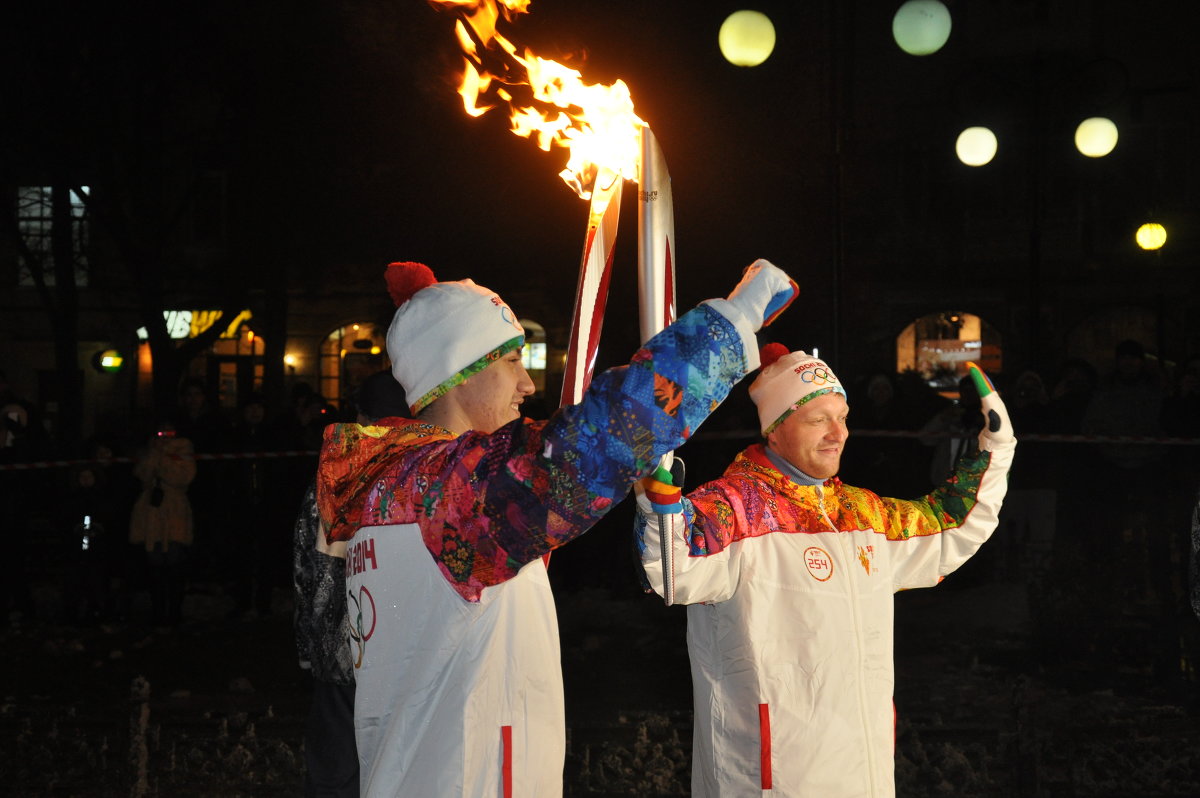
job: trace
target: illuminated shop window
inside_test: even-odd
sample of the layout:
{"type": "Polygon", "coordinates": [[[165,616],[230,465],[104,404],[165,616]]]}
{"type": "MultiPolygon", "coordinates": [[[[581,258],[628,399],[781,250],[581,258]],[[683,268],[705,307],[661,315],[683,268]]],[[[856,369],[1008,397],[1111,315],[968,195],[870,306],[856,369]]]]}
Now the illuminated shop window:
{"type": "Polygon", "coordinates": [[[907,326],[897,338],[897,372],[914,371],[920,374],[930,386],[943,393],[956,394],[958,380],[966,374],[968,361],[976,363],[987,372],[996,373],[1002,370],[1001,336],[993,327],[977,315],[958,311],[944,311],[923,316],[907,326]]]}
{"type": "Polygon", "coordinates": [[[320,349],[319,378],[319,393],[329,402],[343,408],[363,380],[375,373],[391,366],[386,351],[386,329],[371,323],[351,323],[336,329],[325,338],[320,349]]]}

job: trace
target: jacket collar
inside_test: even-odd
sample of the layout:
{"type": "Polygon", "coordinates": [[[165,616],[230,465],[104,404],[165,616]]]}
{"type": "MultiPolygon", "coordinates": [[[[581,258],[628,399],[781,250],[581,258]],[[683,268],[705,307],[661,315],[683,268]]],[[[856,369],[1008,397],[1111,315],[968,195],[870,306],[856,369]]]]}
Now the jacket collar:
{"type": "MultiPolygon", "coordinates": [[[[835,476],[820,482],[805,482],[794,478],[782,468],[774,462],[774,458],[782,459],[778,454],[768,453],[764,444],[757,443],[744,450],[741,456],[759,471],[766,471],[775,481],[789,484],[793,488],[816,487],[824,486],[834,488],[838,487],[842,484],[840,479],[835,476]]],[[[797,473],[807,477],[802,471],[797,473]]]]}

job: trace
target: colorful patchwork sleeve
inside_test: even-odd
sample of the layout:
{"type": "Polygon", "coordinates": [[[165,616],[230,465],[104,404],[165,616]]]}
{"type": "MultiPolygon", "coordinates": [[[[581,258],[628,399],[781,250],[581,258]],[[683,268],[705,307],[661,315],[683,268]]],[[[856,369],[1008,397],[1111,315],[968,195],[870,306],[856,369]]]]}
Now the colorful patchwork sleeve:
{"type": "Polygon", "coordinates": [[[682,512],[658,514],[643,494],[639,493],[635,525],[635,542],[639,553],[644,587],[666,597],[662,548],[663,535],[671,544],[671,600],[678,604],[723,601],[732,596],[738,582],[739,560],[734,551],[722,543],[710,545],[718,540],[729,541],[735,524],[731,505],[720,500],[706,507],[718,514],[711,517],[698,513],[694,499],[682,498],[682,512]],[[728,527],[722,527],[717,515],[723,516],[728,522],[728,527]]]}
{"type": "Polygon", "coordinates": [[[680,446],[727,395],[747,369],[746,341],[736,327],[715,310],[702,306],[682,316],[638,351],[628,365],[598,374],[579,404],[559,410],[546,423],[514,422],[490,435],[475,433],[423,445],[390,467],[369,493],[360,525],[418,523],[428,548],[449,581],[466,600],[477,600],[483,588],[512,578],[522,566],[582,534],[627,494],[633,482],[653,469],[662,455],[680,446]]]}
{"type": "Polygon", "coordinates": [[[1009,467],[1016,441],[990,452],[984,451],[960,459],[955,472],[937,489],[922,499],[911,501],[887,498],[880,499],[878,505],[881,518],[875,528],[885,533],[896,590],[933,586],[971,557],[990,536],[998,524],[998,516],[1007,488],[1009,467]]]}
{"type": "Polygon", "coordinates": [[[662,533],[668,534],[672,547],[673,602],[683,604],[724,601],[732,596],[740,579],[740,548],[732,545],[742,539],[770,534],[789,524],[788,529],[801,528],[806,522],[799,518],[807,514],[813,517],[806,523],[823,523],[810,511],[801,495],[785,502],[777,491],[778,475],[756,465],[742,452],[719,479],[702,485],[683,499],[681,512],[659,516],[645,497],[639,495],[638,512],[635,518],[635,538],[646,586],[664,596],[662,533]]]}

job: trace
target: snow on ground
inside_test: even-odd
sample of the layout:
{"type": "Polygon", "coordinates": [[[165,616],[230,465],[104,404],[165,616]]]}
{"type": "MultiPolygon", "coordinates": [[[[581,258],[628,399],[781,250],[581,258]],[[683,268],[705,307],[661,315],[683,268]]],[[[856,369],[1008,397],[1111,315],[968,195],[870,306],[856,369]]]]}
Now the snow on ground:
{"type": "MultiPolygon", "coordinates": [[[[277,589],[274,611],[265,618],[226,619],[229,601],[215,585],[196,584],[187,597],[184,626],[174,631],[148,629],[136,601],[127,620],[82,628],[56,622],[52,587],[38,586],[38,610],[32,618],[14,619],[0,634],[0,725],[6,745],[0,747],[1,793],[26,796],[286,796],[299,794],[308,681],[296,665],[291,636],[290,595],[277,589]]],[[[1200,796],[1200,723],[1196,684],[1186,672],[1163,676],[1148,646],[1138,650],[1136,632],[1153,638],[1154,621],[1125,620],[1132,644],[1123,650],[1079,650],[1072,658],[1056,653],[1071,646],[1048,646],[1024,584],[953,582],[936,589],[897,596],[897,777],[900,796],[1134,798],[1200,796]]],[[[684,608],[666,606],[623,585],[621,589],[588,588],[559,592],[569,731],[566,796],[687,796],[691,719],[684,608]]]]}

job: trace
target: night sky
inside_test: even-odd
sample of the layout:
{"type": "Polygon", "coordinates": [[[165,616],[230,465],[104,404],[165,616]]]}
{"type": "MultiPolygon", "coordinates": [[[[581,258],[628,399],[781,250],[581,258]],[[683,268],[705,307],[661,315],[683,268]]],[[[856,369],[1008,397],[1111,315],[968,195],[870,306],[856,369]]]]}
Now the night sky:
{"type": "MultiPolygon", "coordinates": [[[[1194,258],[1196,214],[1196,65],[1182,39],[1200,15],[1190,3],[1034,2],[950,2],[955,27],[944,49],[920,59],[903,53],[891,39],[891,20],[898,3],[759,3],[777,27],[777,49],[759,68],[734,68],[718,53],[717,32],[733,3],[536,2],[504,32],[515,42],[579,68],[589,83],[623,79],[663,148],[673,179],[680,306],[727,291],[741,267],[757,256],[768,257],[796,274],[811,305],[782,319],[779,335],[800,345],[831,345],[835,314],[852,327],[859,305],[910,292],[976,295],[1028,280],[1030,226],[1038,226],[1043,260],[1094,261],[1102,268],[1138,267],[1131,231],[1152,214],[1169,222],[1176,262],[1194,258]],[[1085,159],[1073,149],[1074,126],[1093,114],[1111,117],[1122,131],[1117,149],[1106,159],[1085,159]],[[976,170],[958,163],[952,147],[960,129],[988,124],[1001,139],[997,160],[976,170]],[[1069,239],[1082,224],[1081,245],[1069,239]]],[[[364,55],[383,78],[352,88],[363,125],[345,132],[353,148],[385,155],[393,171],[376,184],[377,216],[369,217],[390,251],[501,287],[571,296],[587,209],[556,177],[566,157],[509,134],[501,111],[474,120],[465,115],[453,90],[459,61],[449,14],[414,2],[394,9],[394,35],[369,32],[397,45],[364,55]]],[[[636,258],[636,206],[626,191],[612,308],[631,306],[636,258]]]]}
{"type": "MultiPolygon", "coordinates": [[[[587,82],[625,81],[663,148],[674,184],[679,306],[728,292],[744,264],[767,256],[797,277],[804,290],[803,310],[783,317],[775,335],[793,346],[832,348],[854,338],[885,360],[904,324],[944,305],[993,314],[1019,356],[1027,360],[1042,342],[1025,340],[1031,293],[1048,307],[1080,302],[1089,283],[1115,289],[1097,302],[1148,300],[1132,231],[1151,215],[1167,222],[1172,240],[1157,263],[1181,295],[1194,294],[1197,215],[1197,62],[1185,38],[1200,19],[1196,3],[1157,0],[1133,4],[1099,0],[947,0],[954,26],[945,48],[925,58],[906,55],[891,39],[895,0],[768,0],[753,6],[770,16],[778,33],[775,51],[761,67],[734,68],[719,53],[716,33],[736,3],[621,0],[533,0],[527,13],[501,29],[512,41],[581,70],[587,82]],[[1117,149],[1105,159],[1084,159],[1073,148],[1077,122],[1093,114],[1111,117],[1122,131],[1117,149]],[[959,130],[984,123],[1001,139],[997,160],[977,170],[958,163],[952,149],[959,130]],[[897,307],[875,330],[861,322],[897,307]]],[[[376,286],[381,266],[391,260],[423,260],[444,279],[474,277],[550,327],[568,324],[588,209],[556,176],[566,158],[509,133],[503,112],[468,118],[454,89],[461,63],[451,13],[417,0],[304,5],[216,2],[193,6],[53,1],[19,7],[4,32],[10,124],[0,137],[10,179],[20,184],[63,168],[101,184],[110,154],[142,136],[151,145],[213,127],[217,145],[180,150],[198,166],[230,169],[230,252],[255,266],[280,261],[294,288],[319,293],[376,286]]],[[[635,303],[636,203],[626,190],[609,319],[635,303]]],[[[632,326],[609,322],[607,350],[623,361],[632,326]]],[[[1200,330],[1187,330],[1180,346],[1200,350],[1200,330]]],[[[150,150],[135,142],[125,161],[150,150]]]]}

